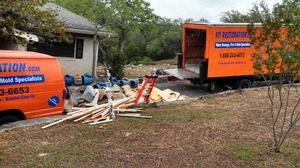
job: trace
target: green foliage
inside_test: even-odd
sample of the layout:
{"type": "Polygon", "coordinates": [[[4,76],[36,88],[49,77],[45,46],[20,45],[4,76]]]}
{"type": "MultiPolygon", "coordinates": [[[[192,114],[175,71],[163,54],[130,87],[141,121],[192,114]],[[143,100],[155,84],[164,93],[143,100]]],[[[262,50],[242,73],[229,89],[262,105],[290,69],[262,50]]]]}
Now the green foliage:
{"type": "MultiPolygon", "coordinates": [[[[123,60],[127,60],[127,54],[125,53],[125,49],[126,43],[129,37],[128,37],[130,30],[144,30],[147,26],[151,25],[154,19],[155,15],[154,16],[153,11],[150,7],[150,5],[148,2],[141,0],[114,0],[112,1],[111,2],[111,8],[113,9],[112,16],[112,23],[111,27],[118,35],[118,41],[119,55],[118,57],[123,60]]],[[[127,62],[124,62],[118,61],[120,67],[124,67],[122,66],[127,62]]],[[[115,76],[117,74],[111,73],[115,76]]]]}
{"type": "MultiPolygon", "coordinates": [[[[152,11],[148,2],[141,0],[76,0],[68,0],[64,1],[60,0],[54,0],[59,4],[74,12],[79,14],[88,18],[96,24],[100,29],[104,27],[109,30],[115,33],[113,38],[115,38],[118,43],[112,43],[115,45],[105,45],[100,47],[107,49],[106,50],[107,55],[102,55],[105,57],[105,61],[110,67],[114,76],[119,76],[123,74],[122,71],[124,66],[127,62],[127,55],[126,50],[136,54],[132,56],[137,58],[142,47],[136,47],[132,44],[126,48],[127,42],[131,31],[136,32],[145,30],[151,25],[153,20],[155,16],[152,11]]],[[[100,40],[101,44],[105,43],[100,40]]]]}
{"type": "Polygon", "coordinates": [[[6,0],[2,0],[0,3],[0,37],[5,39],[12,40],[18,43],[24,43],[23,39],[18,38],[14,36],[15,29],[21,30],[30,33],[43,37],[47,40],[63,40],[67,41],[69,39],[67,34],[65,33],[65,29],[64,24],[56,20],[56,13],[53,11],[42,9],[42,6],[47,2],[43,0],[17,1],[6,0]]]}
{"type": "MultiPolygon", "coordinates": [[[[221,17],[220,21],[222,22],[229,23],[251,23],[249,22],[257,23],[261,23],[263,18],[261,17],[260,8],[259,10],[259,5],[255,4],[254,4],[252,8],[245,14],[242,13],[236,10],[234,10],[223,12],[221,13],[221,17]]],[[[263,0],[261,3],[263,6],[267,6],[266,5],[263,0]]]]}
{"type": "Polygon", "coordinates": [[[149,64],[152,60],[152,59],[146,56],[142,56],[144,57],[141,57],[137,60],[130,62],[130,64],[138,65],[141,64],[146,65],[144,64],[149,64]]]}
{"type": "Polygon", "coordinates": [[[268,86],[268,93],[272,123],[272,127],[274,143],[274,151],[279,152],[282,145],[292,129],[300,119],[300,113],[298,112],[298,108],[300,100],[300,95],[297,87],[294,85],[295,81],[299,79],[300,69],[300,2],[297,0],[284,0],[282,4],[276,4],[271,11],[263,2],[255,6],[263,27],[257,27],[253,24],[248,28],[250,36],[251,42],[254,47],[253,59],[255,72],[267,82],[268,86]],[[298,96],[295,101],[299,103],[290,103],[295,99],[290,97],[291,92],[296,92],[298,96]]]}
{"type": "Polygon", "coordinates": [[[98,25],[106,24],[105,28],[113,33],[112,37],[103,41],[100,38],[101,52],[98,60],[108,64],[111,68],[116,67],[116,62],[111,58],[117,58],[122,60],[124,62],[119,62],[121,65],[116,69],[120,70],[125,64],[133,62],[146,62],[149,60],[144,60],[144,56],[149,56],[153,60],[157,60],[171,58],[175,57],[176,53],[181,52],[181,41],[182,35],[181,28],[181,24],[185,22],[209,22],[205,19],[201,18],[198,20],[190,19],[184,20],[180,18],[173,20],[159,17],[159,16],[154,15],[149,3],[142,0],[53,0],[58,4],[76,13],[85,17],[94,22],[98,21],[98,25]],[[95,1],[99,8],[92,7],[95,6],[95,1]],[[116,52],[119,52],[119,56],[116,56],[116,52]]]}
{"type": "Polygon", "coordinates": [[[236,10],[232,10],[230,11],[222,12],[221,15],[222,15],[220,21],[227,23],[242,23],[246,22],[245,23],[249,22],[249,20],[248,15],[243,14],[236,10]]]}
{"type": "Polygon", "coordinates": [[[180,52],[181,48],[181,37],[182,39],[181,25],[179,24],[183,23],[178,20],[164,19],[160,19],[157,24],[156,28],[152,30],[152,31],[149,36],[153,38],[148,42],[147,47],[147,53],[152,59],[157,60],[170,58],[174,58],[175,57],[175,53],[180,52]]]}
{"type": "Polygon", "coordinates": [[[299,72],[300,68],[300,43],[299,39],[300,33],[300,17],[299,19],[300,14],[299,3],[292,0],[287,0],[280,4],[275,5],[272,11],[263,3],[260,4],[260,16],[262,23],[262,28],[257,28],[253,25],[249,26],[249,31],[252,43],[255,47],[256,52],[253,54],[254,62],[254,67],[257,73],[262,75],[266,74],[274,76],[279,74],[278,70],[279,70],[282,78],[291,77],[296,78],[299,72]]]}
{"type": "Polygon", "coordinates": [[[109,68],[112,75],[113,73],[113,76],[119,79],[121,79],[124,75],[123,69],[124,67],[124,62],[127,62],[126,57],[124,57],[119,54],[120,52],[118,47],[111,47],[109,51],[110,51],[108,55],[107,56],[106,60],[109,65],[109,68]]]}

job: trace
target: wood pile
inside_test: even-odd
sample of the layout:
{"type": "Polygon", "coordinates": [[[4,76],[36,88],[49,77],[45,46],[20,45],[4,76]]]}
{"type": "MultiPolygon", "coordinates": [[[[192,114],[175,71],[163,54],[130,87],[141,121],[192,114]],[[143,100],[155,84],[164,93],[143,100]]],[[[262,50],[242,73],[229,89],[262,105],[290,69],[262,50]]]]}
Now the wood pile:
{"type": "Polygon", "coordinates": [[[70,113],[64,118],[49,124],[42,127],[42,129],[48,128],[50,127],[66,121],[72,121],[75,123],[79,123],[79,122],[92,125],[110,122],[113,121],[114,117],[113,113],[115,113],[115,116],[125,117],[146,118],[152,118],[152,116],[141,116],[140,111],[141,113],[141,109],[135,108],[131,108],[136,104],[132,103],[133,99],[133,97],[125,97],[127,98],[120,99],[112,102],[112,104],[107,103],[86,108],[81,107],[75,108],[74,106],[73,110],[76,110],[70,113]]]}

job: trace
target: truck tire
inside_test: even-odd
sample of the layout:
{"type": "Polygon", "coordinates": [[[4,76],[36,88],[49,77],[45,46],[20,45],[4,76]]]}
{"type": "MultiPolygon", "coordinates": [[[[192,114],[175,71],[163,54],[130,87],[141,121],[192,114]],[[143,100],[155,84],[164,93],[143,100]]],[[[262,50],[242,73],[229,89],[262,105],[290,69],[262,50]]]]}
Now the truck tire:
{"type": "Polygon", "coordinates": [[[208,90],[209,92],[214,93],[222,91],[222,89],[217,82],[218,81],[211,81],[208,86],[208,90]]]}
{"type": "Polygon", "coordinates": [[[236,85],[236,89],[240,89],[251,88],[252,86],[252,81],[248,79],[242,79],[238,81],[237,81],[236,85]]]}
{"type": "Polygon", "coordinates": [[[0,125],[5,124],[12,122],[18,121],[23,119],[20,118],[20,117],[13,115],[2,115],[4,116],[0,116],[0,125]]]}

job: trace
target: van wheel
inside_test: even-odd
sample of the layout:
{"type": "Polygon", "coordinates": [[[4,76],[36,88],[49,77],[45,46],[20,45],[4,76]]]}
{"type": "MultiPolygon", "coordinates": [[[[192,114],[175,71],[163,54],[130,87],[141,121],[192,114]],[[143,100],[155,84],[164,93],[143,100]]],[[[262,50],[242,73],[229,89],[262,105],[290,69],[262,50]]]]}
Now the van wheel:
{"type": "Polygon", "coordinates": [[[251,80],[247,79],[241,79],[243,80],[239,80],[236,85],[236,88],[239,89],[251,88],[252,87],[252,83],[251,80]]]}
{"type": "Polygon", "coordinates": [[[17,116],[13,115],[3,115],[5,116],[0,116],[0,125],[8,123],[17,121],[22,120],[22,119],[17,116]]]}

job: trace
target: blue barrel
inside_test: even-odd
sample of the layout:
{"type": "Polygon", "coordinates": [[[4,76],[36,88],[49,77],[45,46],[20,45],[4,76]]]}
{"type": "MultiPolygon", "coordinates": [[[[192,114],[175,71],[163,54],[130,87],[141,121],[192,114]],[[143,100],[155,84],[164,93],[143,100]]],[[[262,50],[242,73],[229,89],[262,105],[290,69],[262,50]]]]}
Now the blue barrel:
{"type": "Polygon", "coordinates": [[[113,77],[112,79],[111,77],[111,81],[112,85],[118,85],[118,80],[117,79],[113,77]]]}
{"type": "Polygon", "coordinates": [[[106,83],[102,81],[100,81],[96,83],[96,87],[99,89],[104,89],[106,87],[106,83]]]}
{"type": "Polygon", "coordinates": [[[83,85],[89,85],[93,83],[93,80],[92,75],[91,75],[87,73],[82,76],[82,81],[83,85]]]}
{"type": "Polygon", "coordinates": [[[70,86],[74,85],[74,80],[73,76],[67,74],[67,75],[64,76],[65,84],[66,86],[70,86]]]}
{"type": "Polygon", "coordinates": [[[119,86],[129,85],[130,83],[130,81],[128,80],[120,80],[119,82],[119,86]]]}
{"type": "Polygon", "coordinates": [[[139,80],[137,79],[135,80],[130,80],[129,83],[131,88],[137,88],[139,83],[139,80]]]}

